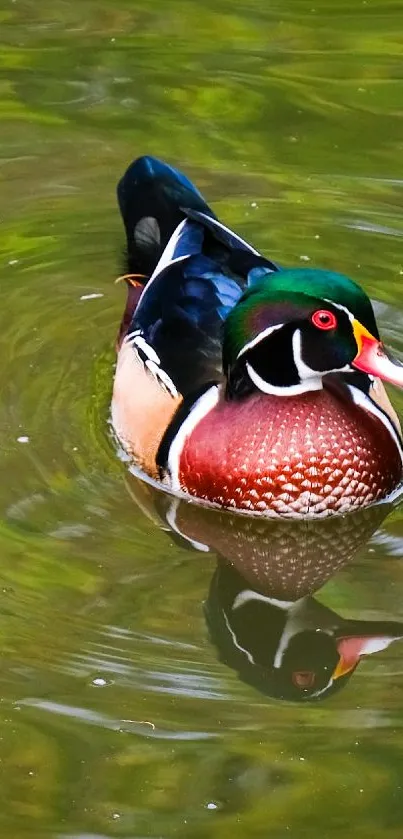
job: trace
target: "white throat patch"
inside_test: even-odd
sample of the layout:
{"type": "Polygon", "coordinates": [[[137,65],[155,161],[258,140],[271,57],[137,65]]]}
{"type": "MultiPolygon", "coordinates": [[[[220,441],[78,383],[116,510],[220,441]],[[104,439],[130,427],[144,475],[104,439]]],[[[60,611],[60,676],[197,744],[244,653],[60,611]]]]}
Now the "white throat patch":
{"type": "MultiPolygon", "coordinates": [[[[246,360],[246,369],[249,376],[254,385],[262,392],[270,395],[283,396],[292,396],[322,389],[323,385],[322,380],[322,375],[308,367],[303,361],[301,355],[301,331],[297,328],[293,334],[292,345],[294,361],[298,374],[301,381],[295,385],[285,386],[277,386],[270,383],[261,377],[250,363],[246,360]]],[[[262,332],[245,346],[238,355],[238,359],[245,352],[255,346],[275,331],[281,328],[283,324],[272,326],[262,332]]]]}

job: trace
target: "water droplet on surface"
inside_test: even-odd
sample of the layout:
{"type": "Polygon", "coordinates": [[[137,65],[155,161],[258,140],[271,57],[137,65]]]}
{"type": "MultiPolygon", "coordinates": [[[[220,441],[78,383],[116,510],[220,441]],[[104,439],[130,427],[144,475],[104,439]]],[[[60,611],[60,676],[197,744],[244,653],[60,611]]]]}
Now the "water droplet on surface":
{"type": "Polygon", "coordinates": [[[111,682],[109,682],[105,679],[100,677],[96,677],[92,682],[92,686],[93,685],[97,687],[103,687],[109,685],[107,684],[111,684],[111,682]]]}

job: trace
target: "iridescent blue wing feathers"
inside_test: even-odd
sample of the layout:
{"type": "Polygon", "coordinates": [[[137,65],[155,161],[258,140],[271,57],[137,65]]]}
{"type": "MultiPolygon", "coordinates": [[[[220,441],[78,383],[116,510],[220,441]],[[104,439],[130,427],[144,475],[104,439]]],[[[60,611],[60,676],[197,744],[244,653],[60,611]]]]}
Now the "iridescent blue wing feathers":
{"type": "Polygon", "coordinates": [[[223,322],[244,291],[254,280],[256,274],[267,273],[279,270],[276,265],[263,257],[250,245],[218,221],[191,182],[174,169],[152,158],[141,158],[130,166],[118,187],[118,198],[126,229],[130,272],[147,274],[150,278],[131,321],[129,333],[140,335],[160,360],[161,365],[181,393],[186,395],[212,381],[222,379],[222,358],[223,322]]]}

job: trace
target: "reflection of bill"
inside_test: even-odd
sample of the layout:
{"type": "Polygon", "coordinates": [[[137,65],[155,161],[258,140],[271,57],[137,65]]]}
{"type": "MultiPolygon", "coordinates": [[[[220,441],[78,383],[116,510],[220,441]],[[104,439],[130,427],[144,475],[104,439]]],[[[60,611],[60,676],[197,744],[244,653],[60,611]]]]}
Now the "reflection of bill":
{"type": "Polygon", "coordinates": [[[140,507],[154,522],[170,529],[175,539],[187,547],[203,552],[216,552],[218,565],[212,581],[206,607],[206,615],[211,637],[223,662],[237,671],[241,679],[270,696],[290,700],[323,699],[346,683],[362,657],[383,650],[395,640],[403,638],[403,623],[345,620],[310,596],[327,582],[337,571],[349,562],[375,531],[390,510],[388,505],[372,507],[347,516],[316,521],[290,521],[245,517],[211,509],[181,500],[135,478],[128,485],[129,492],[140,507]]]}
{"type": "Polygon", "coordinates": [[[394,641],[403,638],[403,623],[346,620],[311,597],[304,597],[294,602],[278,600],[249,587],[239,572],[227,563],[220,561],[212,582],[206,608],[206,615],[212,640],[218,648],[221,660],[236,670],[242,679],[266,694],[281,699],[294,700],[323,699],[347,682],[362,657],[383,650],[394,641]]]}

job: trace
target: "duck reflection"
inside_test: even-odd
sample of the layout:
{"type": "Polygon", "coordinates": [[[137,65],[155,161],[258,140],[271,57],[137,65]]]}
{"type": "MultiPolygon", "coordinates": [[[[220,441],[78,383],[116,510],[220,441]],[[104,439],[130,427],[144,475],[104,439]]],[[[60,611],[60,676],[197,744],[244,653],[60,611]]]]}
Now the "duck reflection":
{"type": "Polygon", "coordinates": [[[345,619],[316,600],[312,595],[353,558],[379,526],[390,510],[389,504],[368,508],[344,517],[318,521],[300,521],[257,519],[202,507],[165,494],[159,489],[135,479],[130,484],[130,491],[136,502],[149,517],[171,531],[175,539],[188,548],[203,552],[213,551],[219,558],[205,606],[205,613],[211,639],[218,651],[221,661],[236,671],[241,679],[270,697],[293,701],[321,700],[340,689],[350,679],[362,657],[384,650],[394,641],[403,638],[403,623],[388,621],[361,621],[345,619]]]}
{"type": "Polygon", "coordinates": [[[294,601],[280,600],[249,586],[236,568],[220,560],[212,581],[206,608],[206,613],[211,638],[219,651],[220,659],[238,672],[240,678],[266,694],[279,699],[296,700],[322,699],[341,688],[350,678],[362,657],[385,649],[389,644],[403,636],[403,625],[396,622],[358,621],[345,619],[310,596],[306,596],[294,601]]]}

